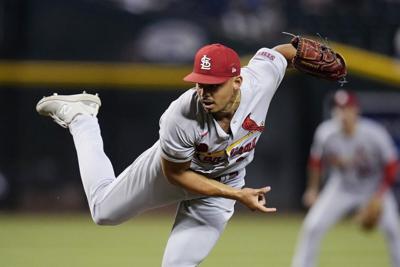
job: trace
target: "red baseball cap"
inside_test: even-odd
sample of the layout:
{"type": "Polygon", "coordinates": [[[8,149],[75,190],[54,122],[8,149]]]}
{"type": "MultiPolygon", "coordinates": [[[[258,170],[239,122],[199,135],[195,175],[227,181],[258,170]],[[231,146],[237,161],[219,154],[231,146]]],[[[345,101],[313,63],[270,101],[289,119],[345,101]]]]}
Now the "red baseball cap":
{"type": "Polygon", "coordinates": [[[349,107],[353,106],[358,107],[358,100],[355,94],[351,92],[343,90],[339,90],[335,93],[334,98],[334,104],[339,107],[349,107]]]}
{"type": "Polygon", "coordinates": [[[211,44],[203,47],[198,50],[195,56],[193,69],[192,73],[185,76],[183,80],[189,82],[207,84],[219,84],[223,83],[229,79],[236,76],[240,75],[241,69],[240,60],[238,54],[232,49],[221,44],[211,44]]]}

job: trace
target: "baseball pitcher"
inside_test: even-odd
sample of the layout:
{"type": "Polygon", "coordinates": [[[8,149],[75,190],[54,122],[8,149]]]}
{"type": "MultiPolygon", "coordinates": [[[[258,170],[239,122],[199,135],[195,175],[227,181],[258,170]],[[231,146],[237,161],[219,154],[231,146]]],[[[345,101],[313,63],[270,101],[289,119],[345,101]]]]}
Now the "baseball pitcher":
{"type": "Polygon", "coordinates": [[[255,147],[264,128],[264,124],[269,105],[274,94],[282,80],[289,62],[302,71],[328,79],[340,80],[346,75],[345,63],[340,55],[316,42],[295,36],[291,44],[278,45],[273,49],[261,48],[245,67],[241,68],[239,57],[235,51],[221,44],[203,46],[195,55],[193,71],[183,79],[196,85],[171,103],[160,119],[159,140],[150,148],[144,152],[120,174],[116,176],[110,161],[104,152],[100,129],[96,116],[101,103],[99,96],[84,93],[76,95],[52,95],[39,101],[35,109],[42,115],[52,117],[58,124],[69,129],[75,144],[82,181],[94,222],[101,225],[112,225],[119,224],[147,210],[175,202],[179,203],[174,225],[164,252],[162,267],[181,267],[198,266],[213,248],[233,213],[235,201],[239,201],[252,210],[269,213],[277,209],[266,206],[265,194],[270,191],[270,187],[252,189],[244,187],[245,167],[253,160],[255,147]]]}

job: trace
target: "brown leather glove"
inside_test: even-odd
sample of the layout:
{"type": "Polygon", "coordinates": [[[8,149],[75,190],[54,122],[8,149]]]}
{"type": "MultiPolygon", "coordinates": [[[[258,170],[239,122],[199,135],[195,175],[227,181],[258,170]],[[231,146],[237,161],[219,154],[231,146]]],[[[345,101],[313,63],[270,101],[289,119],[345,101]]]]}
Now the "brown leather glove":
{"type": "Polygon", "coordinates": [[[305,38],[296,35],[291,41],[291,43],[297,50],[296,56],[293,58],[292,63],[297,70],[307,73],[311,75],[330,80],[339,81],[344,81],[347,71],[344,58],[338,53],[337,53],[327,46],[317,41],[305,38]]]}
{"type": "Polygon", "coordinates": [[[360,224],[362,230],[366,231],[370,231],[374,229],[378,223],[379,220],[382,212],[382,202],[381,198],[375,196],[373,197],[372,197],[368,204],[360,210],[357,216],[357,218],[360,224]]]}

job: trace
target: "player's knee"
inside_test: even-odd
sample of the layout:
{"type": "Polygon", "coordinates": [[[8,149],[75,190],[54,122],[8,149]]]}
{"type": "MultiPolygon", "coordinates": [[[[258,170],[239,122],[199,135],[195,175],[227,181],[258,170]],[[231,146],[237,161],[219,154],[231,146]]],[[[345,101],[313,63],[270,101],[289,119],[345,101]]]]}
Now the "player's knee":
{"type": "Polygon", "coordinates": [[[193,267],[198,266],[198,264],[202,261],[200,260],[193,260],[195,259],[187,260],[181,258],[183,257],[173,257],[169,256],[171,257],[164,258],[162,263],[162,267],[193,267]]]}
{"type": "Polygon", "coordinates": [[[95,224],[99,225],[100,226],[108,226],[117,225],[121,223],[122,222],[111,220],[108,218],[96,217],[92,217],[93,220],[95,224]]]}
{"type": "Polygon", "coordinates": [[[118,215],[114,212],[108,212],[104,210],[96,209],[92,212],[92,220],[98,225],[103,226],[112,225],[116,225],[120,224],[125,221],[124,220],[121,216],[116,216],[118,215]]]}
{"type": "Polygon", "coordinates": [[[303,229],[304,233],[309,236],[316,236],[322,233],[323,231],[321,225],[321,223],[316,220],[306,220],[304,224],[303,229]]]}
{"type": "Polygon", "coordinates": [[[391,225],[385,225],[385,224],[381,226],[381,228],[387,240],[391,241],[396,240],[400,238],[400,233],[398,229],[397,224],[391,225]]]}

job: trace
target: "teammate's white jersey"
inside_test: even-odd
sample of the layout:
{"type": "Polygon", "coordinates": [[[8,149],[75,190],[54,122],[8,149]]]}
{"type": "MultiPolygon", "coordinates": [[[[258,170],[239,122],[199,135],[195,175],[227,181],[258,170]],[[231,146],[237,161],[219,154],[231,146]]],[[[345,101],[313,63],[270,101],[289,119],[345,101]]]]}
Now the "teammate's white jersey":
{"type": "Polygon", "coordinates": [[[170,105],[160,119],[160,144],[163,157],[172,162],[184,162],[191,161],[191,169],[212,178],[241,171],[253,160],[255,146],[265,126],[266,115],[273,96],[284,76],[287,65],[286,59],[279,53],[271,49],[261,48],[250,61],[248,65],[242,69],[243,82],[241,86],[241,99],[240,104],[230,123],[231,134],[226,133],[219,125],[210,113],[206,112],[200,102],[195,89],[189,89],[170,105]]]}
{"type": "MultiPolygon", "coordinates": [[[[346,136],[341,128],[341,122],[337,119],[332,119],[324,122],[317,128],[311,150],[311,159],[321,163],[328,168],[329,175],[328,180],[315,203],[311,208],[304,221],[296,251],[293,258],[292,267],[312,267],[316,266],[317,255],[323,236],[335,223],[351,211],[358,210],[365,207],[376,193],[383,178],[385,165],[397,160],[397,152],[392,139],[383,127],[369,119],[359,118],[353,136],[346,136]]],[[[382,196],[382,212],[379,222],[379,227],[385,235],[390,251],[392,266],[400,267],[400,233],[398,229],[399,217],[397,205],[393,193],[388,189],[382,196]]]]}
{"type": "Polygon", "coordinates": [[[340,122],[336,119],[332,119],[324,122],[317,128],[311,150],[311,156],[313,159],[322,160],[322,164],[327,166],[332,177],[340,177],[348,186],[357,188],[366,186],[372,189],[378,185],[382,178],[385,164],[397,159],[397,153],[393,141],[387,132],[382,126],[371,120],[364,118],[360,118],[357,123],[355,132],[353,136],[346,136],[342,131],[340,122]],[[337,159],[344,163],[344,167],[332,163],[337,159]]]}

